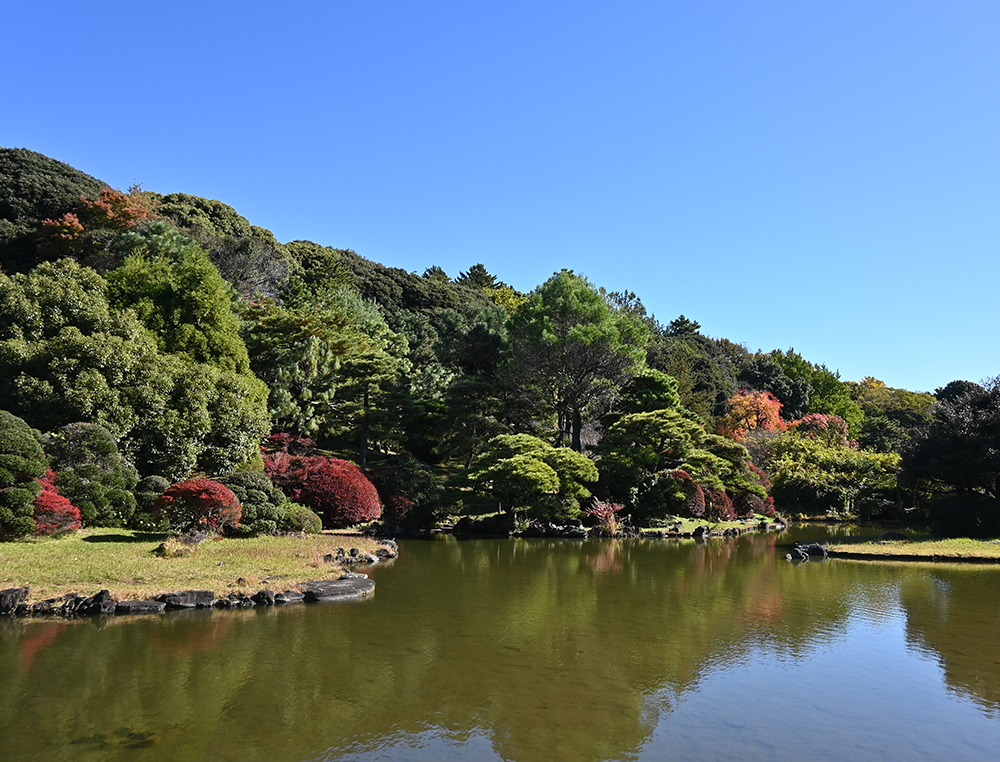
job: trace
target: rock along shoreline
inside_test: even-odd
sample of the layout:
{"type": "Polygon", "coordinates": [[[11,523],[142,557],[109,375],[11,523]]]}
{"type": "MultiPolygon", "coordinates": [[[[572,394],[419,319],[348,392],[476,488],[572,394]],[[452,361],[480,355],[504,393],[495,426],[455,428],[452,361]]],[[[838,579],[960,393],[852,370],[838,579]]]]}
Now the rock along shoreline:
{"type": "Polygon", "coordinates": [[[212,609],[238,609],[298,603],[360,600],[372,596],[375,589],[375,582],[362,573],[348,572],[337,580],[316,580],[303,583],[292,589],[280,592],[262,590],[253,595],[234,593],[219,598],[213,591],[189,590],[162,594],[154,599],[117,601],[106,588],[92,596],[70,593],[61,597],[30,603],[30,586],[0,590],[0,616],[27,617],[53,617],[72,618],[150,614],[162,614],[171,610],[212,609]]]}
{"type": "MultiPolygon", "coordinates": [[[[278,606],[299,603],[354,601],[369,598],[374,594],[375,582],[363,573],[346,570],[340,578],[333,580],[314,580],[296,584],[295,588],[277,592],[265,588],[253,594],[233,593],[221,596],[210,590],[188,590],[164,593],[154,598],[141,600],[116,600],[106,588],[91,596],[74,593],[35,602],[30,601],[31,589],[28,585],[0,590],[0,617],[44,617],[77,618],[97,616],[116,616],[162,614],[169,611],[199,609],[246,609],[261,606],[278,606]]],[[[324,563],[336,563],[342,566],[361,564],[371,565],[398,556],[398,545],[392,539],[382,539],[375,554],[363,554],[355,547],[346,552],[341,548],[323,558],[324,563]]]]}

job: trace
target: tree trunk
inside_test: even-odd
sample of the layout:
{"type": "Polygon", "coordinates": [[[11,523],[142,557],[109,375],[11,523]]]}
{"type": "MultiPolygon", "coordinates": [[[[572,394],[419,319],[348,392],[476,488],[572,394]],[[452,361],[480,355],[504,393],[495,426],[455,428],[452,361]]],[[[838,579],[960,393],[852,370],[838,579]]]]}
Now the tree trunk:
{"type": "Polygon", "coordinates": [[[359,464],[361,468],[365,468],[366,464],[369,434],[369,385],[366,383],[363,398],[363,405],[359,438],[359,464]]]}

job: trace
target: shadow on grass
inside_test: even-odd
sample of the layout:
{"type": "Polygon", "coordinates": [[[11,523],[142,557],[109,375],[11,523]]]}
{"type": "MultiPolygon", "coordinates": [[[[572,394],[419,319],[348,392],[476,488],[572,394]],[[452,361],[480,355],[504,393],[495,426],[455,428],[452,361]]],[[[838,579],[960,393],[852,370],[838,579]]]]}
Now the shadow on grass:
{"type": "Polygon", "coordinates": [[[93,535],[81,539],[85,542],[98,543],[109,543],[113,542],[124,543],[131,543],[164,541],[170,536],[166,533],[142,532],[137,532],[131,535],[121,534],[93,535]]]}

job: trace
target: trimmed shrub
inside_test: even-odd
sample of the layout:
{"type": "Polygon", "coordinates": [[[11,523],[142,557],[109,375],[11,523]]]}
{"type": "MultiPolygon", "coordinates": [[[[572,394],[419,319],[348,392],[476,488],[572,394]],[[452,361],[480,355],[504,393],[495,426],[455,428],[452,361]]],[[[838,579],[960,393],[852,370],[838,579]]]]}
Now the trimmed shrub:
{"type": "Polygon", "coordinates": [[[134,494],[137,505],[137,509],[129,523],[132,528],[143,530],[154,530],[160,528],[155,513],[155,507],[158,500],[169,487],[171,482],[166,478],[158,475],[150,475],[142,478],[135,487],[134,494]]]}
{"type": "Polygon", "coordinates": [[[715,521],[731,521],[737,519],[737,513],[732,500],[724,490],[712,489],[704,490],[705,510],[706,517],[715,521]]]}
{"type": "Polygon", "coordinates": [[[361,469],[355,464],[349,461],[323,456],[292,456],[282,452],[265,455],[265,471],[272,480],[290,498],[316,511],[322,518],[324,528],[340,528],[378,519],[381,515],[381,505],[377,490],[361,469]]]}
{"type": "Polygon", "coordinates": [[[196,530],[220,532],[228,527],[239,528],[241,516],[241,506],[238,499],[228,487],[216,481],[205,478],[196,478],[171,485],[157,501],[154,513],[158,519],[165,519],[172,531],[183,533],[196,530]]]}
{"type": "Polygon", "coordinates": [[[309,534],[316,534],[322,531],[322,519],[318,514],[305,506],[292,502],[286,502],[285,511],[282,528],[288,531],[303,532],[309,534]]]}
{"type": "Polygon", "coordinates": [[[34,500],[34,521],[36,526],[34,532],[35,536],[45,536],[69,533],[79,530],[81,526],[81,511],[67,498],[61,494],[57,485],[57,474],[50,469],[38,482],[43,489],[34,500]]]}
{"type": "Polygon", "coordinates": [[[58,473],[59,492],[79,508],[85,524],[95,526],[126,526],[137,508],[136,499],[132,492],[138,481],[136,469],[125,462],[121,456],[114,438],[106,428],[98,424],[80,422],[66,425],[46,435],[46,450],[51,459],[51,465],[58,473]]]}
{"type": "Polygon", "coordinates": [[[241,526],[237,534],[248,536],[272,533],[285,525],[287,499],[280,489],[263,473],[258,471],[239,471],[218,481],[230,488],[240,502],[242,509],[241,526]]]}
{"type": "Polygon", "coordinates": [[[15,538],[27,536],[35,531],[35,499],[43,489],[37,479],[43,476],[47,470],[45,455],[34,430],[20,418],[6,411],[0,411],[0,538],[15,538]]]}

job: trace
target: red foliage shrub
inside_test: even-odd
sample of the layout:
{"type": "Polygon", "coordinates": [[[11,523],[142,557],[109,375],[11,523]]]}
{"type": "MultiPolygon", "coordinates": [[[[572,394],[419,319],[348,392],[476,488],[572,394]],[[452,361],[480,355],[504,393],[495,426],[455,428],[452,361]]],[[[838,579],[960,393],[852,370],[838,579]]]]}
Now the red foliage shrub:
{"type": "Polygon", "coordinates": [[[355,464],[349,461],[322,456],[295,456],[282,452],[265,454],[265,471],[275,484],[290,498],[307,506],[322,516],[324,527],[339,528],[378,519],[381,515],[381,504],[377,490],[361,469],[355,464]]]}
{"type": "Polygon", "coordinates": [[[197,530],[218,532],[228,526],[239,527],[242,512],[239,500],[229,488],[213,480],[205,478],[196,478],[171,485],[155,503],[154,512],[157,516],[167,518],[172,530],[183,532],[197,530]]]}
{"type": "Polygon", "coordinates": [[[43,477],[37,480],[42,486],[42,492],[36,497],[34,505],[34,518],[36,525],[35,536],[62,534],[79,530],[81,526],[81,512],[69,500],[58,492],[56,472],[49,470],[43,477]]]}
{"type": "Polygon", "coordinates": [[[390,495],[383,499],[384,509],[383,514],[383,518],[393,524],[401,524],[412,511],[415,505],[414,501],[406,497],[399,495],[390,495]]]}
{"type": "Polygon", "coordinates": [[[666,473],[670,478],[678,482],[686,497],[680,511],[681,515],[697,518],[704,516],[706,504],[704,492],[687,471],[676,469],[666,473]]]}
{"type": "Polygon", "coordinates": [[[598,520],[598,527],[605,534],[612,537],[620,535],[623,528],[623,521],[618,514],[624,509],[622,505],[598,501],[594,505],[586,510],[587,514],[594,517],[598,520]]]}
{"type": "Polygon", "coordinates": [[[707,518],[717,521],[731,521],[737,519],[737,513],[732,500],[728,494],[723,490],[704,490],[705,508],[705,514],[707,518]]]}

